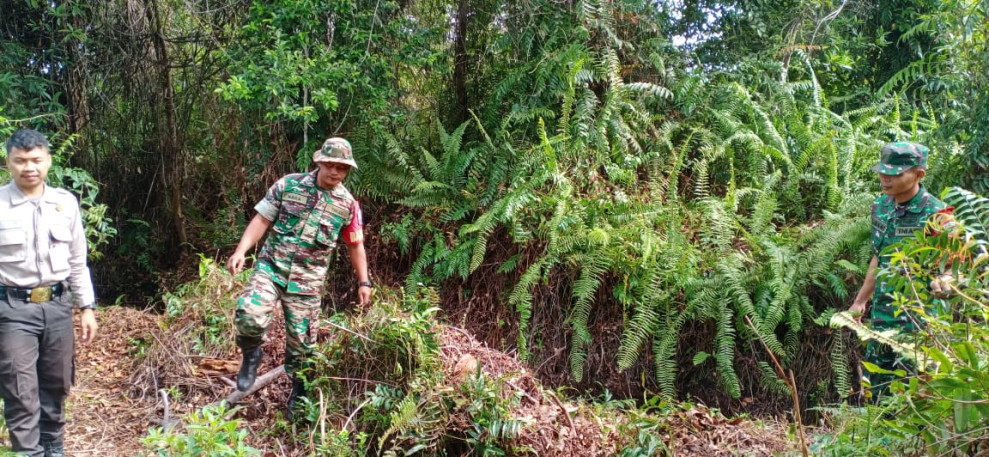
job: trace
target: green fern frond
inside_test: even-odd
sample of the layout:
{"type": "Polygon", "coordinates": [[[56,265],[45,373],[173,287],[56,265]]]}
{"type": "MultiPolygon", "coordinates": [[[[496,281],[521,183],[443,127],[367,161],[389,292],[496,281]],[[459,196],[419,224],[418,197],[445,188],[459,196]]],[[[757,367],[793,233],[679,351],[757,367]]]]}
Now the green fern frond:
{"type": "Polygon", "coordinates": [[[391,133],[385,132],[379,132],[385,139],[385,149],[396,161],[400,167],[401,167],[411,175],[414,184],[425,179],[419,171],[417,167],[413,165],[412,161],[404,151],[399,141],[391,133]]]}
{"type": "Polygon", "coordinates": [[[832,346],[830,354],[830,358],[833,381],[836,390],[841,398],[847,397],[851,391],[850,371],[849,362],[847,357],[844,339],[840,332],[836,332],[836,334],[832,340],[832,346]]]}
{"type": "Polygon", "coordinates": [[[417,413],[417,402],[414,398],[414,394],[410,391],[395,407],[395,408],[389,415],[389,426],[379,439],[378,446],[383,448],[389,437],[396,433],[404,433],[412,425],[417,413]]]}
{"type": "MultiPolygon", "coordinates": [[[[773,295],[769,305],[763,314],[763,324],[759,330],[767,335],[774,335],[777,327],[783,319],[788,309],[787,305],[792,298],[794,278],[797,274],[794,268],[795,257],[790,250],[767,242],[762,244],[770,258],[771,267],[769,272],[771,276],[767,284],[772,291],[773,295]]],[[[785,354],[781,347],[778,354],[785,354]]],[[[772,348],[775,353],[778,348],[772,348]]]]}
{"type": "Polygon", "coordinates": [[[864,326],[853,318],[850,313],[846,311],[833,314],[829,324],[833,328],[847,328],[855,331],[862,340],[874,340],[890,347],[900,354],[916,361],[920,364],[918,368],[923,371],[925,365],[916,360],[916,350],[914,344],[897,341],[893,337],[898,333],[896,330],[876,331],[864,326]]]}
{"type": "Polygon", "coordinates": [[[584,62],[583,60],[578,60],[572,64],[569,74],[567,76],[567,85],[563,96],[562,105],[560,111],[560,118],[557,130],[558,134],[563,137],[568,137],[571,133],[571,117],[573,113],[573,107],[576,96],[577,75],[582,71],[584,62]]]}
{"type": "Polygon", "coordinates": [[[944,199],[947,204],[955,206],[954,217],[961,222],[966,231],[979,239],[984,241],[989,240],[989,199],[958,187],[951,187],[944,194],[944,199]]]}
{"type": "Polygon", "coordinates": [[[660,315],[657,310],[659,303],[640,303],[633,307],[633,316],[628,322],[621,338],[617,356],[619,370],[625,370],[631,367],[638,359],[641,349],[647,338],[653,335],[660,315]]]}
{"type": "MultiPolygon", "coordinates": [[[[426,165],[426,176],[428,176],[432,179],[441,179],[443,173],[439,161],[427,150],[422,148],[422,157],[426,165]]],[[[441,126],[439,127],[441,135],[446,135],[441,126]]]]}
{"type": "Polygon", "coordinates": [[[736,222],[733,214],[726,209],[726,203],[722,200],[708,197],[701,201],[701,207],[703,210],[703,214],[707,223],[701,229],[701,236],[703,241],[709,245],[716,248],[721,252],[727,252],[731,250],[731,246],[734,241],[736,222]]]}
{"type": "Polygon", "coordinates": [[[714,343],[716,350],[714,354],[720,380],[722,384],[733,398],[738,398],[741,394],[741,385],[737,374],[734,369],[735,351],[736,347],[735,330],[732,324],[733,323],[731,308],[725,307],[722,312],[721,316],[717,320],[717,330],[714,343]]]}
{"type": "Polygon", "coordinates": [[[435,257],[434,252],[436,243],[425,243],[423,246],[419,256],[413,264],[409,275],[406,280],[406,288],[412,291],[418,290],[420,284],[430,283],[429,277],[426,273],[427,269],[435,262],[435,257]]]}
{"type": "Polygon", "coordinates": [[[571,356],[571,374],[578,383],[582,380],[586,348],[592,341],[591,333],[587,325],[594,302],[593,298],[602,283],[603,276],[610,266],[610,260],[605,254],[605,246],[599,246],[586,255],[579,264],[582,266],[579,278],[573,284],[572,295],[575,299],[570,321],[573,333],[571,356]]]}
{"type": "Polygon", "coordinates": [[[912,62],[908,65],[897,72],[879,88],[877,95],[881,97],[887,96],[895,91],[907,86],[917,80],[922,78],[926,75],[940,73],[929,60],[923,59],[912,62]]]}
{"type": "Polygon", "coordinates": [[[790,391],[788,386],[784,380],[780,378],[775,369],[766,361],[759,361],[758,364],[761,376],[760,380],[760,384],[773,394],[781,396],[789,395],[790,391]]]}
{"type": "Polygon", "coordinates": [[[675,383],[677,370],[676,356],[677,344],[681,338],[681,330],[690,315],[686,312],[679,310],[672,306],[667,308],[656,332],[652,350],[655,362],[655,375],[660,395],[667,399],[676,397],[675,383]]]}
{"type": "Polygon", "coordinates": [[[635,93],[644,94],[667,100],[673,98],[673,93],[668,88],[655,84],[643,82],[637,82],[626,84],[625,87],[629,92],[635,93]]]}
{"type": "Polygon", "coordinates": [[[487,251],[487,242],[496,225],[496,219],[493,211],[488,211],[481,215],[475,223],[462,227],[461,234],[463,235],[476,232],[478,236],[474,239],[473,246],[473,250],[470,263],[470,272],[474,272],[482,263],[487,251]]]}
{"type": "Polygon", "coordinates": [[[848,286],[843,278],[832,272],[828,272],[823,275],[823,283],[817,283],[830,292],[839,299],[844,300],[849,296],[848,286]]]}
{"type": "Polygon", "coordinates": [[[761,236],[775,234],[775,229],[772,223],[776,216],[777,204],[777,195],[774,188],[781,176],[778,172],[767,177],[765,181],[747,225],[750,233],[761,236]]]}
{"type": "Polygon", "coordinates": [[[829,136],[823,136],[812,141],[801,151],[798,159],[794,164],[794,175],[796,176],[807,171],[812,159],[822,157],[829,156],[828,149],[833,147],[833,138],[829,136]]]}
{"type": "Polygon", "coordinates": [[[799,348],[799,338],[804,329],[804,319],[803,306],[800,306],[800,300],[806,301],[806,296],[797,297],[798,304],[791,304],[787,309],[786,321],[787,325],[785,334],[783,339],[784,357],[783,361],[784,365],[789,365],[793,360],[796,355],[799,348]]]}
{"type": "Polygon", "coordinates": [[[545,257],[530,265],[519,279],[509,296],[509,304],[515,307],[515,309],[519,316],[519,332],[517,340],[518,352],[520,360],[527,360],[529,356],[528,347],[528,325],[532,315],[533,295],[533,289],[536,283],[542,275],[542,270],[546,259],[545,257]]]}
{"type": "Polygon", "coordinates": [[[445,157],[446,155],[455,155],[461,153],[462,139],[467,127],[470,125],[469,121],[463,121],[453,133],[448,135],[442,125],[443,124],[438,124],[438,130],[445,157]]]}
{"type": "Polygon", "coordinates": [[[726,307],[728,303],[734,303],[738,311],[738,316],[750,316],[757,328],[762,327],[762,315],[757,312],[749,293],[749,288],[745,278],[746,272],[739,253],[726,258],[717,264],[716,269],[719,278],[724,281],[711,284],[728,288],[720,290],[729,296],[729,302],[721,305],[726,307]]]}

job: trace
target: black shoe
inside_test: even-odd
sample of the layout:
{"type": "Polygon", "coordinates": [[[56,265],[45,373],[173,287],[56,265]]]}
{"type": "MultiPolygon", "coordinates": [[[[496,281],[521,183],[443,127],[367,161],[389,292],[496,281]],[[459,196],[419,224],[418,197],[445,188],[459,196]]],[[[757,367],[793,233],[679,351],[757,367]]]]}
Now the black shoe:
{"type": "Polygon", "coordinates": [[[305,396],[305,385],[303,381],[298,379],[294,379],[292,384],[292,388],[287,405],[287,417],[290,422],[293,420],[294,412],[297,399],[301,396],[305,396]]]}
{"type": "Polygon", "coordinates": [[[242,348],[243,358],[240,370],[238,374],[237,387],[239,391],[246,391],[254,384],[263,354],[261,347],[257,346],[253,348],[242,348]]]}
{"type": "Polygon", "coordinates": [[[41,441],[44,449],[44,457],[65,457],[64,447],[62,442],[46,441],[41,441]]]}

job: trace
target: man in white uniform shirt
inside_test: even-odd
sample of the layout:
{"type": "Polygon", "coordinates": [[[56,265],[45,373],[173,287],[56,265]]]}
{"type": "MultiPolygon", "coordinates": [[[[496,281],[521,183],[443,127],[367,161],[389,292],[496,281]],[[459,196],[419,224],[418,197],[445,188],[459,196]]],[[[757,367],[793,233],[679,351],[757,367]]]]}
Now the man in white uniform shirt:
{"type": "Polygon", "coordinates": [[[47,138],[36,130],[17,130],[6,143],[6,162],[12,181],[0,187],[0,395],[4,402],[4,415],[14,453],[35,457],[64,457],[65,400],[73,379],[74,343],[72,300],[81,310],[81,340],[90,342],[96,336],[95,297],[87,261],[87,245],[77,198],[66,190],[46,186],[45,180],[52,161],[47,138]]]}

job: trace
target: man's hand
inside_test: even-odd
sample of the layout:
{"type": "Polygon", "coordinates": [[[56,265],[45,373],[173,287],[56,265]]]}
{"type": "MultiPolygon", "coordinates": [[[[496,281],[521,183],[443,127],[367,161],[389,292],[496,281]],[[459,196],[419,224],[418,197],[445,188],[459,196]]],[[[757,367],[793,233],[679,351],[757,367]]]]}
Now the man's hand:
{"type": "Polygon", "coordinates": [[[233,275],[235,275],[243,269],[245,261],[245,255],[240,252],[234,252],[228,259],[226,265],[227,270],[233,275]]]}
{"type": "Polygon", "coordinates": [[[946,298],[954,294],[954,291],[951,286],[954,281],[954,279],[949,272],[938,277],[931,281],[930,286],[932,294],[935,298],[946,298]]]}
{"type": "Polygon", "coordinates": [[[372,288],[366,285],[358,287],[359,305],[364,305],[369,304],[372,293],[372,288]]]}
{"type": "Polygon", "coordinates": [[[81,311],[80,327],[81,331],[81,343],[88,343],[94,340],[97,334],[98,326],[95,316],[95,313],[93,309],[85,309],[81,311]]]}
{"type": "Polygon", "coordinates": [[[854,317],[856,322],[861,323],[867,305],[874,293],[876,281],[876,271],[879,261],[878,257],[873,256],[867,269],[865,278],[862,286],[854,299],[849,311],[854,317]]]}
{"type": "Polygon", "coordinates": [[[855,301],[850,307],[848,311],[853,315],[856,322],[860,323],[862,322],[862,318],[865,312],[866,304],[865,302],[855,301]]]}
{"type": "Polygon", "coordinates": [[[267,219],[260,214],[256,214],[246,228],[234,252],[228,259],[226,266],[227,269],[233,276],[243,270],[245,262],[245,253],[249,251],[264,235],[272,224],[272,221],[267,219]]]}

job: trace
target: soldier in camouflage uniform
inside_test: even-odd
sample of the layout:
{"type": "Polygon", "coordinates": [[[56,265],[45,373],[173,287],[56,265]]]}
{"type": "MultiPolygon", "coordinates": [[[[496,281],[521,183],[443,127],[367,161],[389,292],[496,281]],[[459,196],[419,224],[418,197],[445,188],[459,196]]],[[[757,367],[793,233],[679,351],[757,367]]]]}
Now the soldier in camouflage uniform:
{"type": "MultiPolygon", "coordinates": [[[[870,297],[873,301],[870,315],[872,329],[878,331],[896,329],[906,332],[914,332],[918,330],[915,320],[906,312],[896,312],[891,294],[892,289],[884,276],[877,277],[877,272],[888,267],[890,263],[891,246],[925,228],[929,217],[945,208],[942,202],[926,191],[921,181],[925,174],[929,149],[922,145],[909,142],[896,142],[884,145],[881,150],[881,161],[872,168],[879,174],[883,194],[872,203],[872,237],[873,257],[869,265],[863,285],[850,308],[853,313],[858,313],[860,321],[870,297]]],[[[887,346],[870,339],[866,351],[866,360],[886,370],[904,370],[909,373],[915,371],[912,363],[887,346]]],[[[888,374],[868,373],[867,376],[875,402],[896,377],[888,374]]]]}
{"type": "Polygon", "coordinates": [[[260,344],[271,321],[271,312],[280,300],[285,317],[286,341],[285,369],[294,382],[289,401],[290,414],[296,398],[303,393],[304,386],[298,375],[305,367],[314,347],[324,281],[331,252],[337,245],[338,239],[343,239],[349,251],[351,261],[358,278],[359,301],[363,305],[369,301],[372,285],[368,279],[367,262],[363,244],[362,219],[359,204],[342,183],[349,171],[357,168],[350,143],[341,138],[330,138],[312,155],[318,170],[307,173],[290,174],[277,181],[255,207],[257,214],[248,225],[235,251],[228,260],[227,269],[234,274],[242,270],[247,252],[272,228],[257,259],[254,272],[245,291],[239,298],[235,318],[237,330],[237,344],[244,355],[236,387],[244,392],[253,385],[262,355],[260,344]]]}

